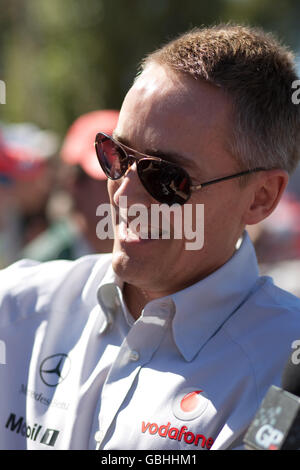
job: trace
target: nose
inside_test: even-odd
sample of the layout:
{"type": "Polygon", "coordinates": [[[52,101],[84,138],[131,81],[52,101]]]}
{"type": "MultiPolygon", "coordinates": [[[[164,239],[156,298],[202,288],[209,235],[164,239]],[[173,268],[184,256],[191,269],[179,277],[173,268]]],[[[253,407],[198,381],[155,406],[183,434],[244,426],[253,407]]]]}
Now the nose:
{"type": "Polygon", "coordinates": [[[113,198],[114,204],[119,207],[119,200],[120,196],[124,197],[125,195],[127,198],[127,206],[129,207],[134,204],[142,204],[149,208],[152,203],[156,202],[143,186],[138,175],[137,166],[136,162],[132,157],[130,160],[130,165],[127,170],[124,176],[118,181],[119,185],[114,193],[113,198]]]}

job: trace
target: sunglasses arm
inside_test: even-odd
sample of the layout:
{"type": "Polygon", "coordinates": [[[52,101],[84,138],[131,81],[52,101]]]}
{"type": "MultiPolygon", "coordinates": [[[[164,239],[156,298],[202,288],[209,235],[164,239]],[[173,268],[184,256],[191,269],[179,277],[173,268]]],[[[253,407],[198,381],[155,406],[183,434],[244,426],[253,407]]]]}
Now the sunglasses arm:
{"type": "Polygon", "coordinates": [[[254,168],[256,169],[248,170],[231,175],[216,179],[208,181],[198,185],[193,185],[189,188],[193,191],[194,191],[203,187],[213,184],[223,181],[235,178],[246,175],[252,173],[262,171],[267,171],[267,169],[265,168],[254,168]]]}

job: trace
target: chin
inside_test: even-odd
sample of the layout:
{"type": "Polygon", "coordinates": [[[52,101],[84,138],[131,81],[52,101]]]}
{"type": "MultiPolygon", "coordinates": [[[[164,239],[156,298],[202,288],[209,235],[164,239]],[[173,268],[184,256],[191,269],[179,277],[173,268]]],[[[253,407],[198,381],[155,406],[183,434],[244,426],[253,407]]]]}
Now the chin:
{"type": "Polygon", "coordinates": [[[162,255],[158,257],[159,256],[151,251],[153,250],[148,250],[144,253],[140,250],[135,250],[131,247],[127,251],[123,247],[118,249],[114,248],[112,259],[112,267],[116,274],[121,278],[123,282],[137,286],[148,286],[152,284],[154,279],[159,276],[159,272],[157,272],[157,259],[161,259],[162,255]]]}
{"type": "Polygon", "coordinates": [[[114,248],[112,259],[112,265],[113,269],[118,276],[125,282],[130,283],[135,283],[135,280],[141,276],[141,272],[143,269],[143,264],[141,261],[139,256],[131,256],[123,250],[115,250],[114,248]]]}

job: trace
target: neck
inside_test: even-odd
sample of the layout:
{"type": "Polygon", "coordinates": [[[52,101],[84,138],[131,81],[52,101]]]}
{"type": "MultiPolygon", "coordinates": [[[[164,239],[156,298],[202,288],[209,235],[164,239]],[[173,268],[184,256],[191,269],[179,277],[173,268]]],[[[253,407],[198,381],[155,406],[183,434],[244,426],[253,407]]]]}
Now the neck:
{"type": "Polygon", "coordinates": [[[231,246],[227,253],[220,262],[212,264],[203,271],[195,276],[192,276],[174,284],[165,285],[161,282],[159,286],[152,284],[150,290],[145,283],[145,287],[142,285],[133,284],[125,282],[123,289],[123,296],[128,309],[135,320],[138,319],[142,311],[146,304],[155,299],[162,298],[186,288],[200,281],[211,274],[223,265],[231,258],[235,251],[235,245],[231,246]]]}
{"type": "Polygon", "coordinates": [[[160,292],[158,293],[145,291],[145,290],[134,285],[125,283],[123,290],[123,294],[125,302],[129,311],[136,321],[140,316],[142,311],[146,304],[153,300],[162,297],[169,294],[164,294],[160,292]]]}

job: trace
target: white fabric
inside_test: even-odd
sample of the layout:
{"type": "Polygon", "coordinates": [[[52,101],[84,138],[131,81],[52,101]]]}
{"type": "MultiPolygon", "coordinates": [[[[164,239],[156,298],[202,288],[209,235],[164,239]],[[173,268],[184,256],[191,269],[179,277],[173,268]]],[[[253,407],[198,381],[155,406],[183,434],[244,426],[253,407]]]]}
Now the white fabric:
{"type": "Polygon", "coordinates": [[[0,272],[0,342],[5,348],[6,364],[0,364],[0,449],[7,449],[147,449],[182,449],[189,450],[242,448],[242,438],[270,385],[279,385],[283,367],[291,351],[291,343],[300,337],[300,300],[275,286],[269,277],[259,277],[255,253],[249,237],[246,233],[243,242],[232,258],[218,270],[200,282],[173,295],[149,302],[136,323],[127,310],[122,297],[122,283],[111,269],[111,255],[86,256],[75,261],[56,261],[41,263],[23,260],[0,272]]]}

